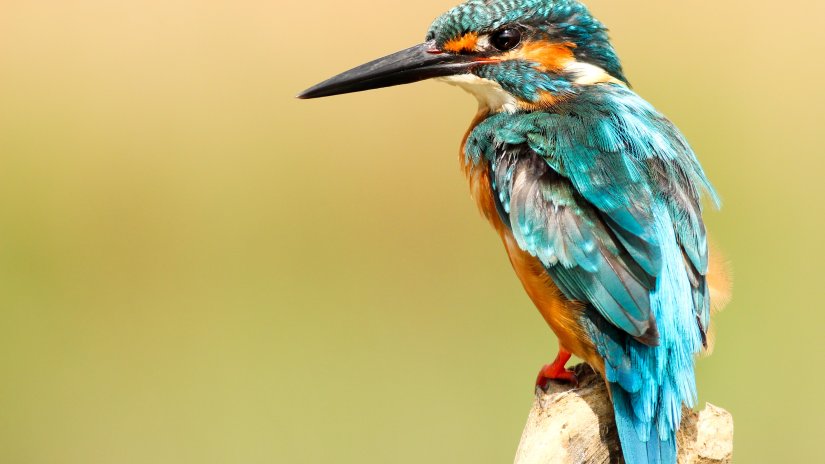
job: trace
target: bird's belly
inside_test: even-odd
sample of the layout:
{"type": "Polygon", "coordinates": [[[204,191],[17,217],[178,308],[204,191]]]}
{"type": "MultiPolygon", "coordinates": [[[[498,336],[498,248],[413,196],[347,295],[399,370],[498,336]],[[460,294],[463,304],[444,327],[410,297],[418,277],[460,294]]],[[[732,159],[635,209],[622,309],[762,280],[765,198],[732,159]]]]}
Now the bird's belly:
{"type": "Polygon", "coordinates": [[[601,366],[601,362],[592,343],[582,327],[580,320],[583,307],[581,303],[567,299],[552,281],[541,262],[521,249],[516,242],[509,230],[506,234],[502,234],[502,240],[513,268],[527,293],[545,320],[558,338],[561,347],[585,360],[598,370],[601,366]]]}
{"type": "Polygon", "coordinates": [[[492,190],[489,175],[489,169],[483,162],[476,166],[467,166],[465,171],[469,181],[472,195],[482,214],[491,224],[501,237],[511,263],[525,290],[557,337],[561,347],[583,359],[599,372],[603,372],[603,362],[596,352],[595,348],[579,322],[583,308],[581,303],[567,299],[552,281],[541,262],[535,257],[526,252],[519,247],[508,226],[502,222],[495,205],[494,194],[492,190]]]}

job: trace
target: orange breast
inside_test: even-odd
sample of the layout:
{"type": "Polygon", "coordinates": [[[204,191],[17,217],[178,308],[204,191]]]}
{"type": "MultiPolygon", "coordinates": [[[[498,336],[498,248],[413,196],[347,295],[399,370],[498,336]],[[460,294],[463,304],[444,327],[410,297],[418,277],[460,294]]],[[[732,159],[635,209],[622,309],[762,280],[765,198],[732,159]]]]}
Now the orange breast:
{"type": "MultiPolygon", "coordinates": [[[[464,143],[459,157],[470,185],[471,194],[484,217],[489,221],[501,238],[513,267],[525,290],[559,340],[561,347],[583,359],[598,371],[603,371],[603,363],[578,321],[582,310],[581,304],[567,299],[559,290],[550,278],[541,262],[519,247],[508,226],[501,221],[495,205],[494,193],[491,186],[489,168],[484,162],[477,165],[467,165],[464,161],[464,143]]],[[[478,114],[464,140],[465,144],[470,131],[487,116],[486,111],[478,114]]]]}

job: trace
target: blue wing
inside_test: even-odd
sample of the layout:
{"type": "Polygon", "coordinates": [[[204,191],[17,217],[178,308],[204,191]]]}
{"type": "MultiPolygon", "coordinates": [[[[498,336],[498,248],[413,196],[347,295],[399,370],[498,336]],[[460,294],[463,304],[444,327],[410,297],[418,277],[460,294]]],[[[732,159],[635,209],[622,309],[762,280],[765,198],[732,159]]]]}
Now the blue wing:
{"type": "Polygon", "coordinates": [[[548,112],[498,114],[485,119],[469,136],[465,154],[467,163],[490,163],[492,187],[499,199],[498,209],[522,249],[539,258],[556,284],[569,298],[589,303],[583,323],[605,363],[606,376],[611,385],[620,434],[624,446],[631,449],[631,434],[635,436],[641,454],[668,456],[675,452],[675,432],[681,418],[681,407],[695,403],[693,355],[702,348],[709,317],[709,303],[705,275],[707,271],[707,247],[699,197],[702,187],[715,196],[690,147],[675,127],[628,88],[610,85],[584,93],[548,112]]]}
{"type": "Polygon", "coordinates": [[[649,295],[655,285],[655,273],[652,268],[659,260],[655,249],[648,243],[629,234],[585,199],[574,187],[571,181],[552,169],[545,160],[529,150],[514,147],[505,149],[492,161],[493,187],[498,193],[506,218],[520,247],[540,259],[559,288],[571,299],[591,302],[607,320],[627,333],[650,344],[658,343],[656,324],[651,312],[649,295]],[[625,241],[633,241],[637,252],[645,251],[643,258],[633,259],[616,230],[628,236],[625,241]]]}

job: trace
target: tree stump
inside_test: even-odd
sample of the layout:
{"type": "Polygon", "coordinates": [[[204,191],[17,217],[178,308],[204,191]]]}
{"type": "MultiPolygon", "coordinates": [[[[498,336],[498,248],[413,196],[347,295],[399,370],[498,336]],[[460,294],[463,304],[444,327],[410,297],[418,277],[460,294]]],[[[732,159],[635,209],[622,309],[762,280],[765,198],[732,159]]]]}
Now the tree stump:
{"type": "MultiPolygon", "coordinates": [[[[550,381],[547,392],[537,388],[535,401],[527,420],[515,458],[515,464],[584,464],[623,463],[619,440],[615,425],[613,409],[603,379],[586,364],[578,364],[574,369],[580,382],[578,387],[550,381]]],[[[708,403],[703,410],[698,412],[685,409],[677,437],[679,450],[678,459],[679,464],[718,464],[731,462],[733,445],[733,418],[729,412],[708,403]]]]}

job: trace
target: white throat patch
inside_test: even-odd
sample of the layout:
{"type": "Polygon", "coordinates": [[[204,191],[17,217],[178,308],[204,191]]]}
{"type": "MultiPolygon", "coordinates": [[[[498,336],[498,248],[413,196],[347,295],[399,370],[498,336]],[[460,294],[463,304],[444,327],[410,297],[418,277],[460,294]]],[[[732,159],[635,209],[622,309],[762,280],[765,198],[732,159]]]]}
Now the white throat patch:
{"type": "Polygon", "coordinates": [[[497,83],[491,80],[479,77],[472,74],[463,74],[459,75],[439,78],[436,80],[460,87],[475,96],[479,103],[480,108],[486,108],[493,113],[504,112],[513,113],[517,111],[518,107],[516,98],[506,91],[497,83]]]}

